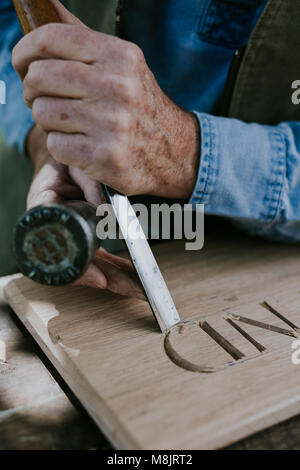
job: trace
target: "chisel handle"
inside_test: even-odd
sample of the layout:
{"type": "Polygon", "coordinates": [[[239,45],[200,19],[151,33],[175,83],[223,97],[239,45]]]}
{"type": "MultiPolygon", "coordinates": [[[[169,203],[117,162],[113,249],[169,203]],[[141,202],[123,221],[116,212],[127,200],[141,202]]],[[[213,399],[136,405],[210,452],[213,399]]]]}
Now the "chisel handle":
{"type": "Polygon", "coordinates": [[[13,3],[23,31],[25,35],[37,28],[46,24],[51,23],[62,23],[52,3],[48,0],[13,0],[13,3]]]}

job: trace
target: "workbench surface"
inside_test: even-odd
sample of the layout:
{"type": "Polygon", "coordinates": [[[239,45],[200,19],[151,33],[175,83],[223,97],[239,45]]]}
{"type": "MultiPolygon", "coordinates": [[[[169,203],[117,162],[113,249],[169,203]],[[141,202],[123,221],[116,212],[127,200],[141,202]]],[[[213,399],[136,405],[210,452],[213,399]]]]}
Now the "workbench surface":
{"type": "MultiPolygon", "coordinates": [[[[45,357],[31,337],[17,319],[13,312],[1,299],[0,310],[0,339],[6,343],[7,353],[7,362],[0,365],[0,449],[72,449],[111,449],[110,445],[77,401],[45,357]]],[[[233,445],[229,449],[300,449],[300,417],[296,417],[246,439],[233,445]]]]}

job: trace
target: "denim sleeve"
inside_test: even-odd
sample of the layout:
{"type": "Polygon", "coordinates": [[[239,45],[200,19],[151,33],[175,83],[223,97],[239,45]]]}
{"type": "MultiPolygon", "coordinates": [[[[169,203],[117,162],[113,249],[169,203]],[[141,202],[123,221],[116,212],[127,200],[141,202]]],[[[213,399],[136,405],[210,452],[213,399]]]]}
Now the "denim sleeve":
{"type": "Polygon", "coordinates": [[[247,123],[234,119],[214,116],[202,113],[195,112],[199,120],[201,131],[201,157],[197,181],[190,200],[192,204],[200,203],[205,204],[205,213],[227,217],[238,226],[251,234],[281,241],[300,242],[300,122],[287,122],[272,126],[247,123]]]}
{"type": "Polygon", "coordinates": [[[11,146],[17,146],[20,152],[24,154],[24,147],[27,135],[33,124],[32,114],[30,109],[24,104],[22,93],[22,84],[17,74],[14,70],[11,63],[11,56],[12,50],[16,43],[21,39],[22,35],[21,29],[11,1],[12,0],[0,0],[0,80],[4,81],[6,85],[6,105],[0,105],[0,129],[6,143],[11,146]]]}

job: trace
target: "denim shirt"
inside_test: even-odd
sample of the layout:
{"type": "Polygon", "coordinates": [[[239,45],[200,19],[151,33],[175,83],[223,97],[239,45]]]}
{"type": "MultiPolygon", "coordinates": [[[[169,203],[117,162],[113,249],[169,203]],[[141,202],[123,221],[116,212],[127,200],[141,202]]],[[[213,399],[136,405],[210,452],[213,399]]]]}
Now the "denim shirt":
{"type": "MultiPolygon", "coordinates": [[[[136,43],[142,48],[148,64],[165,93],[181,107],[197,115],[201,131],[200,162],[196,184],[190,199],[192,204],[205,203],[205,213],[226,217],[249,233],[278,240],[294,242],[300,241],[300,122],[283,122],[275,126],[261,125],[219,116],[222,96],[230,64],[236,49],[247,42],[268,0],[125,0],[122,15],[121,33],[124,38],[136,43]]],[[[31,112],[23,103],[21,83],[11,65],[11,49],[21,36],[20,28],[10,0],[0,0],[0,79],[7,82],[7,104],[0,107],[0,127],[8,144],[15,145],[23,152],[27,134],[33,123],[31,112]]]]}

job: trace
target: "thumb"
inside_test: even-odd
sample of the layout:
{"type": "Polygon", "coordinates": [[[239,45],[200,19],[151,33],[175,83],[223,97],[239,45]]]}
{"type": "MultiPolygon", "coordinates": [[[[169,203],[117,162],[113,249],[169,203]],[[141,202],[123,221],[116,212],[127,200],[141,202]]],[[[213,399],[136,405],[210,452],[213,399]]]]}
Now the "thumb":
{"type": "Polygon", "coordinates": [[[74,25],[78,25],[85,26],[77,17],[70,12],[63,6],[59,0],[49,0],[51,4],[52,4],[61,20],[62,23],[74,25]]]}

